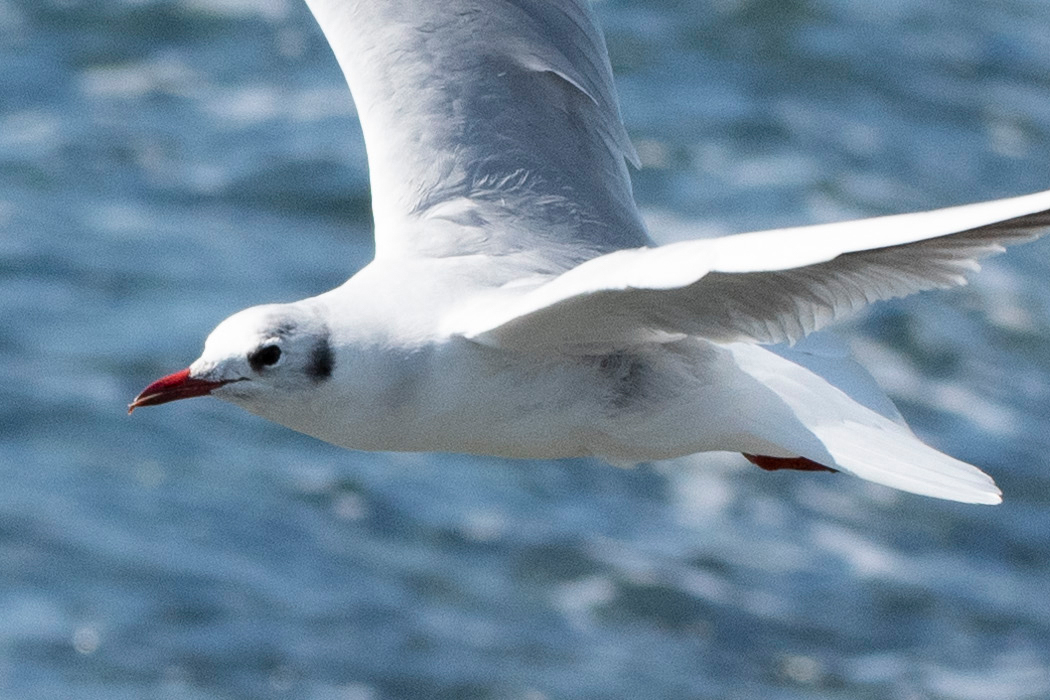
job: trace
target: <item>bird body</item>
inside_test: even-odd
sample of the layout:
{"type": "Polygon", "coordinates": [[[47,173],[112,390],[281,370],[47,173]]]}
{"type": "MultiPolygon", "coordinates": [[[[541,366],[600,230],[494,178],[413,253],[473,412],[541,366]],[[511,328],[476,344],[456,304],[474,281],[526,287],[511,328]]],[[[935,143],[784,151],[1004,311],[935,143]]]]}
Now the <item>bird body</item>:
{"type": "Polygon", "coordinates": [[[202,356],[187,369],[149,385],[132,408],[210,393],[295,430],[352,449],[457,452],[519,458],[599,457],[615,463],[636,463],[716,450],[740,452],[764,468],[829,468],[912,492],[966,502],[997,503],[1001,494],[987,475],[920,442],[865,371],[818,336],[805,336],[873,301],[964,283],[979,258],[1031,238],[1050,222],[1050,192],[937,211],[653,246],[632,199],[627,163],[637,160],[619,116],[605,45],[588,5],[580,0],[386,0],[308,0],[342,67],[357,103],[368,152],[376,230],[376,259],[335,290],[299,302],[252,307],[225,320],[208,336],[202,356]]]}

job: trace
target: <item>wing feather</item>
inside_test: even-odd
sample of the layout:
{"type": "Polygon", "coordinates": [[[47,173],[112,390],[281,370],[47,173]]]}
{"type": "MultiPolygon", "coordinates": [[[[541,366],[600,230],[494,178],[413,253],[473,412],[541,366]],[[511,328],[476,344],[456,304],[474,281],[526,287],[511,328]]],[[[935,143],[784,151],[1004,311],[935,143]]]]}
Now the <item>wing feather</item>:
{"type": "Polygon", "coordinates": [[[965,274],[978,269],[978,259],[1039,235],[1038,229],[1050,226],[1050,195],[1049,191],[1020,197],[929,212],[677,243],[657,248],[618,251],[587,262],[509,301],[503,298],[486,309],[472,309],[463,334],[485,344],[517,349],[552,348],[572,352],[589,352],[596,348],[623,346],[692,334],[717,342],[777,343],[794,341],[870,303],[924,290],[965,284],[965,274]]]}
{"type": "Polygon", "coordinates": [[[443,256],[482,253],[500,255],[527,249],[557,259],[563,269],[612,250],[649,244],[634,203],[625,159],[638,161],[622,124],[604,39],[586,0],[307,0],[338,60],[353,94],[366,142],[372,187],[377,258],[400,256],[443,256]]]}

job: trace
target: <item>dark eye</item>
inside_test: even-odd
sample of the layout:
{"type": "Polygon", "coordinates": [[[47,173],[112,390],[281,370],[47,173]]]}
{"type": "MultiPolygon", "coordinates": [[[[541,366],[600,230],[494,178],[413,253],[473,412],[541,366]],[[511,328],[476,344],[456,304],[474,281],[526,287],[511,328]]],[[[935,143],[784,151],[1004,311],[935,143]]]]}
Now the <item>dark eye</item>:
{"type": "Polygon", "coordinates": [[[249,354],[248,359],[249,363],[253,370],[259,371],[264,367],[271,366],[277,363],[281,356],[281,349],[276,345],[267,345],[249,354]]]}

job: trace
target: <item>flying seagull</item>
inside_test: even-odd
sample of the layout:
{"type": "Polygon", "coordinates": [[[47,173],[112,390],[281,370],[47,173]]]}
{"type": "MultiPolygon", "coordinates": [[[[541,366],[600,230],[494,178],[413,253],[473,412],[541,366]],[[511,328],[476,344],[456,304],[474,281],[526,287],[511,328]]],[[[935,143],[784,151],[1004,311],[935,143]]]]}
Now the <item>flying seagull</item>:
{"type": "Polygon", "coordinates": [[[622,124],[604,39],[586,0],[307,0],[345,75],[358,110],[368,153],[375,227],[375,259],[338,288],[299,302],[251,307],[224,320],[206,339],[202,355],[186,369],[149,384],[128,409],[209,394],[325,442],[360,450],[457,452],[520,458],[599,457],[615,463],[636,463],[710,451],[738,451],[760,467],[838,471],[909,492],[964,502],[998,504],[1001,493],[988,475],[919,441],[867,375],[843,358],[774,344],[794,342],[870,302],[965,283],[965,273],[978,269],[977,259],[1034,237],[1050,222],[1050,192],[928,212],[654,245],[636,209],[627,164],[639,161],[622,124]]]}

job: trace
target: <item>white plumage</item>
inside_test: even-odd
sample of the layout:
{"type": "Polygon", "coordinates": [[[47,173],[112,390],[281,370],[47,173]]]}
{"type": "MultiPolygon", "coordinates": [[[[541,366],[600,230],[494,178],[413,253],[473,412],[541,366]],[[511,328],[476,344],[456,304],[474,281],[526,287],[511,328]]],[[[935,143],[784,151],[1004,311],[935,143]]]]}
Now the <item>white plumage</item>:
{"type": "Polygon", "coordinates": [[[468,337],[501,347],[544,349],[646,340],[650,331],[685,333],[718,342],[744,341],[762,343],[792,342],[867,304],[930,289],[965,284],[965,273],[979,270],[977,259],[1003,250],[1002,246],[1034,238],[1033,228],[1050,225],[1050,191],[1032,195],[935,211],[675,243],[655,248],[618,251],[587,262],[527,293],[467,320],[468,337]]]}
{"type": "Polygon", "coordinates": [[[937,211],[652,246],[633,201],[627,163],[637,161],[619,115],[605,44],[588,6],[583,0],[307,0],[343,69],[357,105],[367,145],[375,218],[376,260],[335,290],[301,302],[250,308],[219,324],[190,368],[155,382],[136,399],[131,408],[210,393],[300,431],[356,449],[450,451],[520,457],[599,456],[616,463],[660,459],[710,450],[742,451],[764,466],[821,465],[914,493],[974,503],[997,503],[1000,493],[987,475],[918,441],[874,382],[847,355],[805,336],[869,302],[962,283],[981,257],[1031,237],[1050,222],[1050,192],[937,211]],[[803,340],[797,347],[768,345],[803,340]]]}

